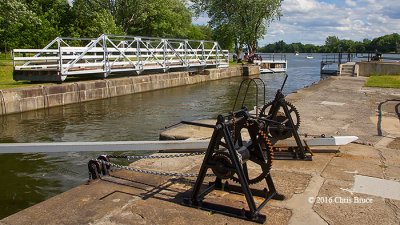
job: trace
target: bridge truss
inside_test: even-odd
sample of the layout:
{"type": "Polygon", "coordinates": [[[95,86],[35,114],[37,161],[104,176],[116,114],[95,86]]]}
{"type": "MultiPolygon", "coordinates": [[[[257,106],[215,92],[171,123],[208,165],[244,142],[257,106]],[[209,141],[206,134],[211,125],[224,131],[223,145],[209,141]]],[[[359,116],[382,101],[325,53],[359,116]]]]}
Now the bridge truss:
{"type": "Polygon", "coordinates": [[[73,38],[57,37],[43,49],[13,49],[14,80],[45,81],[55,81],[60,82],[65,80],[69,76],[91,76],[103,78],[107,77],[110,73],[118,73],[139,74],[146,71],[161,72],[165,72],[173,70],[201,70],[208,67],[213,68],[229,67],[229,51],[221,49],[218,42],[195,40],[171,39],[144,37],[125,36],[104,34],[99,37],[94,39],[84,38],[73,38]]]}

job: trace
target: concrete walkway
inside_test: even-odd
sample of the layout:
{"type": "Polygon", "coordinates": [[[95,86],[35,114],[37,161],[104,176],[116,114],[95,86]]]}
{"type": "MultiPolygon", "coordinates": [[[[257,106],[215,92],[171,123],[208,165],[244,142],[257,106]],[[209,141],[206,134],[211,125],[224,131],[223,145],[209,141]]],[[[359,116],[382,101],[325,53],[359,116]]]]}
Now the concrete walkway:
{"type": "MultiPolygon", "coordinates": [[[[340,77],[332,77],[288,96],[287,100],[295,104],[301,115],[301,126],[300,133],[334,135],[354,135],[359,137],[358,141],[339,148],[340,153],[321,153],[315,154],[312,161],[274,161],[271,173],[278,191],[287,197],[284,201],[271,200],[261,212],[267,216],[267,224],[400,224],[400,199],[398,195],[400,182],[400,132],[399,119],[395,109],[399,110],[400,90],[362,87],[366,78],[340,77]]],[[[114,176],[75,188],[4,219],[0,223],[5,224],[245,224],[251,222],[191,208],[180,205],[183,197],[189,195],[194,179],[183,179],[141,174],[125,171],[114,171],[114,176]]],[[[202,156],[193,156],[189,158],[140,160],[130,166],[155,170],[197,173],[202,161],[202,156]]],[[[245,197],[220,191],[216,191],[209,195],[210,200],[240,208],[245,206],[245,197]]],[[[202,130],[201,135],[194,130],[189,132],[183,126],[164,133],[163,138],[190,138],[194,132],[197,138],[206,138],[211,135],[212,130],[202,130]]],[[[250,176],[258,174],[260,168],[249,164],[250,176]]],[[[254,188],[262,188],[266,183],[257,183],[254,188]]],[[[262,199],[255,199],[259,204],[262,199]]]]}

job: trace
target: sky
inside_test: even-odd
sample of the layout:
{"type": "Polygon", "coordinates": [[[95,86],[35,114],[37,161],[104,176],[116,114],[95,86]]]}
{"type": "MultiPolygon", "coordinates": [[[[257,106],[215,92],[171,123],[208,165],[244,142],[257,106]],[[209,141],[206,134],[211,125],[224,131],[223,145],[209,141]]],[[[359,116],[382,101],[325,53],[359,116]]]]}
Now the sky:
{"type": "MultiPolygon", "coordinates": [[[[327,36],[336,36],[340,39],[348,39],[356,41],[361,41],[365,38],[371,39],[388,34],[396,33],[400,33],[400,0],[284,0],[282,3],[282,16],[279,21],[274,21],[268,29],[264,39],[259,40],[259,47],[282,40],[288,43],[300,42],[304,44],[308,44],[323,45],[327,36]]],[[[205,24],[208,20],[207,15],[201,17],[192,19],[194,24],[205,24]]]]}

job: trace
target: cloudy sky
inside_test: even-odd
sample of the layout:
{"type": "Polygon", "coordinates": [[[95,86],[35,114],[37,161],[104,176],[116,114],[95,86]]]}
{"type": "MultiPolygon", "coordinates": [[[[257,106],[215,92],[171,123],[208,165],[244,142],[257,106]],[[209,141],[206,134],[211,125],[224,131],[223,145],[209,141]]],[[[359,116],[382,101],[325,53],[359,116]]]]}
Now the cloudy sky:
{"type": "MultiPolygon", "coordinates": [[[[284,0],[282,4],[282,11],[283,15],[280,20],[273,23],[269,28],[263,40],[258,41],[260,46],[282,40],[288,43],[298,42],[315,44],[319,45],[323,45],[327,36],[337,36],[341,39],[349,39],[357,41],[361,41],[365,38],[372,39],[387,34],[400,33],[400,0],[284,0]]],[[[199,24],[203,24],[207,22],[208,17],[199,17],[192,22],[199,24]]]]}

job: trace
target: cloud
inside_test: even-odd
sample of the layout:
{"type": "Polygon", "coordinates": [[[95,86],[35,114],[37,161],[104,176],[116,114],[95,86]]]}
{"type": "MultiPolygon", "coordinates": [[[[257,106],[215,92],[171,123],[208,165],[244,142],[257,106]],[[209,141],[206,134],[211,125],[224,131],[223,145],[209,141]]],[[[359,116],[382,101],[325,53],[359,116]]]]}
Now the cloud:
{"type": "Polygon", "coordinates": [[[327,36],[337,36],[341,39],[361,40],[365,38],[373,39],[373,38],[393,33],[400,33],[400,5],[397,0],[323,0],[284,0],[282,6],[283,16],[280,21],[272,23],[263,39],[258,42],[260,46],[278,41],[283,40],[287,43],[299,42],[316,44],[320,45],[324,43],[327,36]]]}
{"type": "Polygon", "coordinates": [[[387,1],[390,2],[389,4],[384,6],[381,10],[382,14],[387,15],[389,18],[394,19],[400,19],[400,5],[398,0],[394,1],[387,1]]]}
{"type": "MultiPolygon", "coordinates": [[[[388,34],[396,33],[400,33],[400,7],[399,0],[284,0],[282,3],[282,11],[283,15],[280,21],[273,22],[268,29],[264,39],[258,41],[260,46],[282,40],[288,43],[298,42],[315,44],[320,45],[324,44],[327,36],[337,36],[341,39],[350,39],[356,41],[361,41],[365,38],[371,39],[388,34]]],[[[206,15],[202,15],[198,18],[193,18],[193,23],[198,24],[205,24],[210,20],[206,15]]]]}
{"type": "Polygon", "coordinates": [[[346,0],[345,2],[348,6],[355,7],[357,5],[356,2],[355,2],[351,0],[346,0]]]}

